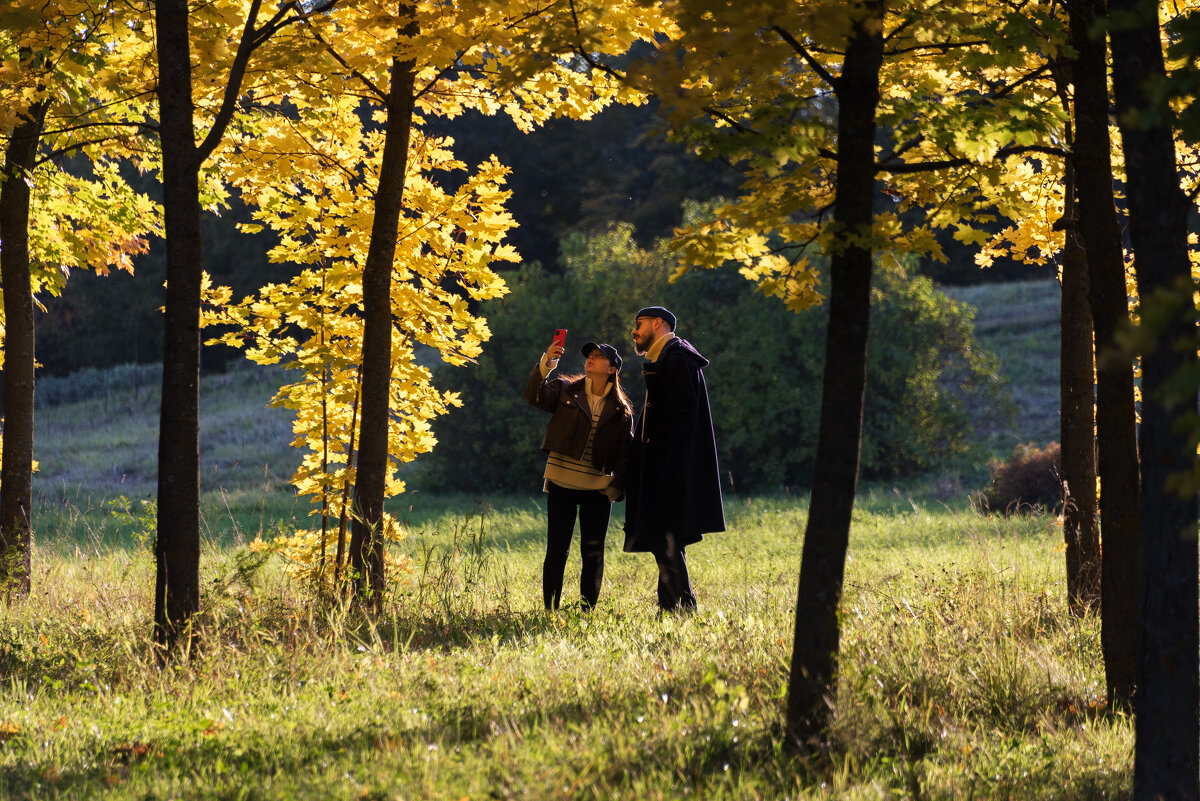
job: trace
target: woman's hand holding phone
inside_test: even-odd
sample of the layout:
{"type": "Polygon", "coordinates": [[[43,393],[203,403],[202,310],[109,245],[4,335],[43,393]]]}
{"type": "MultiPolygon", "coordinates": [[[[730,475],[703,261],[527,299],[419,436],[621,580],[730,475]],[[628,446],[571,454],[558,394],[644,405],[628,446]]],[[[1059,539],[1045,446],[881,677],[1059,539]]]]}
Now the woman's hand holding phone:
{"type": "Polygon", "coordinates": [[[544,362],[551,370],[557,367],[558,362],[565,348],[566,329],[556,329],[551,345],[548,347],[544,356],[544,362]]]}

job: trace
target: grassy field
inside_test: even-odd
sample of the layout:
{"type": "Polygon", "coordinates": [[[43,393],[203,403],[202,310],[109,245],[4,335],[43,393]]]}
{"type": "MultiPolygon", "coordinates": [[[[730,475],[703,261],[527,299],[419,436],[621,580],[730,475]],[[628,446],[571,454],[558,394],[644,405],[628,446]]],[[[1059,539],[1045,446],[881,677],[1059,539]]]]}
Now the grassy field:
{"type": "MultiPolygon", "coordinates": [[[[303,523],[307,509],[285,486],[293,464],[288,414],[264,407],[278,374],[249,369],[204,382],[202,609],[198,648],[161,669],[149,641],[153,576],[150,531],[156,392],[145,385],[110,387],[39,411],[34,593],[27,603],[6,607],[0,632],[0,799],[90,798],[121,799],[785,799],[1098,799],[1130,796],[1133,733],[1129,718],[1105,711],[1099,623],[1066,615],[1059,530],[1049,517],[983,518],[965,502],[919,486],[865,488],[856,507],[847,570],[836,722],[826,751],[803,759],[785,747],[781,730],[806,497],[728,497],[728,530],[688,550],[701,610],[692,617],[657,617],[652,558],[620,553],[620,505],[611,531],[604,590],[596,611],[547,614],[539,608],[545,503],[537,496],[432,496],[415,490],[394,505],[408,536],[399,548],[409,563],[381,617],[366,621],[351,609],[316,606],[287,575],[278,557],[263,561],[247,543],[303,523]]],[[[1049,396],[1046,339],[1014,333],[1023,315],[979,296],[981,335],[1001,344],[1001,361],[1030,402],[1049,396]]],[[[1048,315],[1051,284],[1003,288],[1046,307],[1028,315],[1048,315]]],[[[571,599],[580,565],[576,553],[566,568],[571,599]]],[[[1013,440],[1038,440],[1028,417],[1013,440]]]]}
{"type": "Polygon", "coordinates": [[[948,292],[953,298],[976,306],[975,331],[980,343],[999,358],[1002,373],[1009,379],[1017,414],[1011,430],[1001,433],[998,443],[1007,455],[1017,443],[1032,442],[1042,445],[1059,440],[1059,371],[1060,357],[1058,329],[1060,317],[1060,290],[1056,281],[1039,280],[954,288],[948,292]]]}
{"type": "Polygon", "coordinates": [[[238,545],[212,544],[204,550],[204,646],[165,671],[157,668],[147,639],[153,562],[147,549],[61,542],[39,548],[32,601],[9,609],[0,635],[0,668],[7,690],[0,702],[0,797],[7,798],[853,798],[1115,798],[1129,794],[1132,731],[1124,716],[1105,717],[1098,623],[1065,615],[1057,529],[1047,518],[983,519],[964,507],[898,491],[872,490],[855,512],[844,602],[841,679],[837,722],[828,754],[805,761],[785,750],[780,732],[805,503],[791,499],[729,498],[730,530],[688,550],[702,607],[692,618],[655,617],[653,560],[609,544],[605,591],[594,613],[540,611],[541,513],[537,498],[413,500],[405,549],[413,564],[383,616],[372,622],[310,605],[275,562],[255,567],[238,545]]]}

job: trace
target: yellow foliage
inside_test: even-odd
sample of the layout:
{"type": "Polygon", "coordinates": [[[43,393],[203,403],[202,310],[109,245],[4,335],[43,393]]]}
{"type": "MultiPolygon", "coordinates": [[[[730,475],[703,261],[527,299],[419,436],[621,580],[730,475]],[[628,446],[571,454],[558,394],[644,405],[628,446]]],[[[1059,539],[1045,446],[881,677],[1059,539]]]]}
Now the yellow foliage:
{"type": "Polygon", "coordinates": [[[1060,50],[1065,31],[1062,14],[1043,4],[1014,7],[975,0],[932,3],[921,0],[887,3],[882,25],[886,44],[879,76],[877,175],[892,206],[877,211],[871,231],[835,231],[840,69],[855,14],[866,14],[864,7],[827,0],[717,2],[713,0],[663,0],[654,6],[673,20],[677,32],[658,39],[656,56],[634,65],[629,80],[659,97],[674,131],[700,151],[724,157],[742,170],[744,180],[737,197],[715,205],[708,220],[681,228],[675,242],[682,270],[733,265],[764,292],[784,298],[792,308],[803,308],[820,299],[816,282],[795,273],[812,247],[826,254],[856,244],[881,253],[907,251],[943,258],[934,232],[949,228],[960,242],[983,246],[982,262],[1008,251],[1030,260],[1046,259],[1056,250],[1051,228],[1056,199],[1048,185],[1057,181],[1062,161],[1043,154],[1036,169],[1017,157],[1001,157],[1019,147],[1055,152],[1066,115],[1045,64],[1060,50]],[[997,206],[1001,214],[1022,222],[1009,229],[1010,238],[982,233],[997,206]],[[918,210],[924,222],[913,223],[918,210]]]}
{"type": "MultiPolygon", "coordinates": [[[[258,537],[248,545],[251,552],[279,554],[285,560],[285,572],[295,580],[309,587],[326,592],[336,591],[336,580],[348,578],[344,560],[339,571],[336,564],[340,541],[343,557],[349,543],[348,527],[338,527],[336,514],[331,514],[335,524],[322,528],[307,529],[280,535],[268,541],[258,537]]],[[[390,548],[384,548],[385,572],[394,583],[413,570],[412,559],[390,548]]],[[[389,515],[385,515],[383,541],[391,545],[397,545],[407,539],[407,531],[389,515]]]]}
{"type": "MultiPolygon", "coordinates": [[[[610,52],[622,52],[639,40],[653,40],[666,20],[632,0],[567,9],[527,2],[416,2],[413,21],[398,17],[396,4],[365,0],[336,6],[275,38],[262,50],[259,76],[251,90],[257,109],[241,113],[217,156],[221,179],[255,207],[253,230],[271,229],[280,241],[269,257],[301,268],[290,282],[263,287],[256,295],[233,303],[227,290],[207,287],[203,324],[231,326],[219,340],[242,348],[259,363],[282,363],[299,374],[272,401],[294,411],[293,444],[305,452],[292,484],[312,500],[312,514],[337,521],[355,478],[362,337],[362,271],[370,248],[384,139],[382,102],[390,84],[391,59],[411,59],[416,77],[401,218],[392,265],[392,363],[386,495],[403,492],[395,467],[433,449],[432,420],[461,402],[457,394],[437,390],[428,365],[431,355],[458,366],[476,358],[491,334],[477,304],[509,292],[493,265],[520,259],[503,238],[516,223],[505,207],[507,169],[492,157],[472,169],[454,157],[452,140],[427,134],[425,119],[457,116],[468,110],[506,114],[524,131],[559,115],[585,119],[610,102],[642,102],[642,94],[604,72],[581,70],[573,54],[581,41],[610,52]]],[[[330,541],[311,529],[274,544],[300,576],[312,578],[330,541]]],[[[201,61],[224,60],[233,18],[213,7],[201,61]]]]}
{"type": "Polygon", "coordinates": [[[28,229],[34,301],[41,305],[44,294],[59,295],[72,270],[87,269],[103,274],[114,268],[132,272],[132,257],[147,250],[149,236],[162,233],[161,210],[151,199],[131,189],[117,169],[122,160],[132,161],[140,170],[153,166],[155,158],[150,141],[135,134],[136,126],[147,122],[153,102],[151,92],[151,40],[137,21],[137,10],[127,5],[85,0],[9,0],[0,7],[0,137],[6,141],[14,128],[30,119],[34,104],[46,105],[46,118],[37,153],[38,167],[18,178],[27,182],[31,191],[28,229]],[[82,153],[90,158],[90,175],[61,168],[62,159],[45,158],[49,152],[82,153]]]}

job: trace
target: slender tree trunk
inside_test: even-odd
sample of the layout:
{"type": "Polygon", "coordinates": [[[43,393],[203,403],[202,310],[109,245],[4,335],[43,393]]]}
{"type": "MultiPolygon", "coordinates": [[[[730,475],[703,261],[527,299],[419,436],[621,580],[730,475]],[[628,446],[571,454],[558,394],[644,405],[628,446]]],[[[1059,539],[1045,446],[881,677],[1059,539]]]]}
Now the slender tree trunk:
{"type": "Polygon", "coordinates": [[[838,104],[838,139],[835,226],[850,235],[865,237],[831,254],[831,285],[821,412],[811,505],[804,538],[787,706],[787,729],[796,743],[815,744],[825,740],[836,693],[839,640],[838,607],[842,592],[849,530],[859,468],[864,399],[872,262],[869,234],[873,222],[875,114],[879,96],[879,74],[883,51],[882,24],[885,2],[865,2],[862,16],[852,28],[840,76],[835,87],[838,104]]]}
{"type": "Polygon", "coordinates": [[[1097,455],[1100,480],[1100,530],[1102,539],[1101,596],[1102,644],[1109,704],[1128,706],[1135,687],[1138,577],[1138,513],[1140,502],[1133,366],[1130,358],[1121,356],[1115,337],[1130,321],[1121,235],[1113,193],[1106,50],[1102,32],[1095,39],[1088,35],[1104,10],[1103,0],[1074,0],[1068,4],[1072,45],[1078,50],[1074,70],[1075,96],[1075,137],[1074,158],[1079,209],[1079,229],[1087,254],[1097,370],[1097,455]]]}
{"type": "MultiPolygon", "coordinates": [[[[377,608],[381,604],[385,587],[383,517],[388,455],[392,337],[393,333],[391,283],[407,165],[409,139],[413,113],[414,62],[393,60],[386,106],[385,138],[369,248],[363,273],[364,334],[362,364],[361,430],[354,498],[350,550],[351,563],[355,571],[355,592],[377,608]]],[[[413,20],[413,8],[402,4],[400,14],[413,20]]],[[[413,33],[411,22],[406,33],[413,33]]]]}
{"type": "MultiPolygon", "coordinates": [[[[345,478],[342,488],[337,546],[335,558],[334,584],[338,591],[342,591],[343,585],[342,570],[345,563],[346,551],[346,537],[352,485],[349,478],[345,478]]],[[[357,430],[361,391],[361,366],[356,377],[356,390],[351,410],[350,431],[346,460],[347,465],[354,465],[356,457],[356,443],[355,434],[357,430]]]]}
{"type": "Polygon", "coordinates": [[[34,307],[28,234],[31,194],[27,179],[34,166],[48,106],[45,102],[33,105],[24,120],[13,130],[5,155],[3,182],[0,188],[0,280],[4,289],[4,402],[3,453],[0,465],[0,597],[27,596],[30,590],[32,473],[34,434],[34,307]]]}
{"type": "Polygon", "coordinates": [[[1160,85],[1165,73],[1156,5],[1132,0],[1110,0],[1110,11],[1120,22],[1111,31],[1114,91],[1126,165],[1126,188],[1139,296],[1143,305],[1152,305],[1169,292],[1182,294],[1179,310],[1166,321],[1163,333],[1142,355],[1141,477],[1142,481],[1138,671],[1135,697],[1135,799],[1200,799],[1200,605],[1197,496],[1169,488],[1171,475],[1189,474],[1197,456],[1186,435],[1173,429],[1176,418],[1198,413],[1194,390],[1176,405],[1169,402],[1165,390],[1169,381],[1181,371],[1196,370],[1196,317],[1187,244],[1189,203],[1180,186],[1173,135],[1167,124],[1137,113],[1149,107],[1147,86],[1160,85]]]}
{"type": "Polygon", "coordinates": [[[1061,279],[1061,307],[1060,378],[1061,403],[1060,434],[1064,487],[1063,531],[1066,550],[1066,574],[1069,612],[1082,617],[1100,603],[1100,552],[1096,516],[1096,493],[1094,372],[1092,319],[1088,299],[1088,272],[1087,255],[1079,241],[1075,215],[1073,166],[1068,162],[1064,216],[1067,221],[1061,279]]]}
{"type": "Polygon", "coordinates": [[[166,245],[166,288],[162,388],[158,458],[158,512],[156,545],[155,640],[166,647],[178,645],[199,605],[199,545],[198,394],[200,346],[199,317],[202,264],[197,149],[194,137],[190,52],[188,34],[188,9],[186,0],[159,0],[155,5],[159,75],[160,133],[163,163],[163,199],[166,245]]]}

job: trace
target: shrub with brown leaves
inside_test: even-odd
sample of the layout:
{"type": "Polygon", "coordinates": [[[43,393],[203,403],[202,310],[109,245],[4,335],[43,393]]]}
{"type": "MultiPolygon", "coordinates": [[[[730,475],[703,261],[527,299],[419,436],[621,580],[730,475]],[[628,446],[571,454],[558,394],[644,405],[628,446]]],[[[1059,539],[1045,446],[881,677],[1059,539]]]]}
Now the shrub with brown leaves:
{"type": "Polygon", "coordinates": [[[1018,444],[1007,461],[995,460],[989,463],[990,485],[972,499],[981,512],[996,512],[1007,515],[1038,510],[1059,511],[1062,503],[1061,454],[1059,442],[1052,442],[1042,449],[1031,443],[1018,444]]]}

